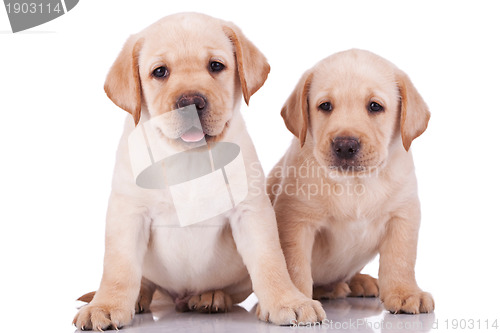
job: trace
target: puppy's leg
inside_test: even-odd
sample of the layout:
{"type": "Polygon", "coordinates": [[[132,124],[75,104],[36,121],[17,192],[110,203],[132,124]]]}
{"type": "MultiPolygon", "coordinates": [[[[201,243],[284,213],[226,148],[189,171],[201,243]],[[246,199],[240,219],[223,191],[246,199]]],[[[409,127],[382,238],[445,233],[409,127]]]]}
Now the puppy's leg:
{"type": "Polygon", "coordinates": [[[313,282],[311,268],[311,258],[315,235],[313,229],[301,221],[296,222],[296,218],[292,216],[294,214],[288,210],[288,212],[277,212],[279,218],[282,222],[279,227],[279,235],[282,249],[285,257],[288,270],[292,281],[297,288],[308,298],[312,298],[313,294],[313,282]]]}
{"type": "Polygon", "coordinates": [[[129,324],[132,320],[135,310],[135,305],[141,285],[141,268],[149,237],[149,222],[146,218],[146,213],[143,208],[135,208],[133,201],[121,196],[112,193],[109,203],[106,226],[106,235],[103,274],[100,287],[91,302],[80,309],[73,321],[77,328],[84,329],[103,330],[109,328],[117,328],[129,324]]]}
{"type": "Polygon", "coordinates": [[[388,222],[387,233],[380,247],[380,256],[379,279],[380,297],[388,311],[395,313],[405,313],[414,314],[432,312],[434,309],[434,300],[430,294],[422,291],[416,283],[414,270],[416,259],[418,232],[420,217],[419,202],[417,201],[407,206],[403,212],[388,222]]]}
{"type": "Polygon", "coordinates": [[[326,315],[320,303],[305,296],[293,284],[287,271],[285,260],[280,246],[275,216],[268,197],[261,197],[252,202],[248,202],[239,205],[239,216],[231,220],[231,224],[233,235],[238,251],[241,255],[251,277],[254,291],[259,299],[259,304],[257,308],[257,315],[259,319],[281,325],[290,325],[296,322],[317,322],[325,319],[326,315]]]}
{"type": "Polygon", "coordinates": [[[350,297],[378,297],[379,293],[378,283],[376,278],[371,277],[370,275],[366,274],[357,273],[349,282],[349,287],[351,291],[348,295],[350,297]]]}

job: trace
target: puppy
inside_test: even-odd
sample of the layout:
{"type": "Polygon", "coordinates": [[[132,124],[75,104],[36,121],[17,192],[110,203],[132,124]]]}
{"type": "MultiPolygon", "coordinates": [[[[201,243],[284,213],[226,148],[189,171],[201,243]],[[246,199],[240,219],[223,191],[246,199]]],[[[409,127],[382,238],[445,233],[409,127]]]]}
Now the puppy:
{"type": "Polygon", "coordinates": [[[427,106],[406,74],[389,62],[370,52],[359,50],[350,50],[327,57],[305,73],[282,108],[281,114],[288,129],[296,136],[286,154],[270,173],[266,187],[276,211],[281,244],[292,280],[304,295],[318,297],[379,296],[387,309],[392,312],[418,313],[431,312],[434,308],[433,298],[416,285],[414,269],[416,258],[420,211],[416,180],[410,146],[413,140],[425,131],[430,115],[427,106]],[[380,255],[379,282],[366,275],[357,274],[378,253],[380,255]]]}
{"type": "Polygon", "coordinates": [[[122,138],[119,144],[106,222],[104,269],[100,287],[89,304],[81,308],[74,319],[77,328],[99,330],[121,327],[130,323],[135,311],[140,312],[148,307],[153,292],[157,289],[171,296],[179,310],[195,310],[203,312],[217,312],[229,310],[231,306],[244,300],[253,290],[259,299],[257,314],[260,319],[277,324],[289,324],[294,321],[316,322],[325,319],[325,314],[319,302],[308,299],[294,286],[289,276],[280,244],[274,212],[265,190],[265,180],[255,150],[247,132],[239,109],[242,93],[246,103],[263,84],[269,72],[269,66],[264,56],[242,33],[234,24],[200,14],[184,13],[164,18],[128,39],[110,70],[105,83],[105,92],[114,103],[132,115],[126,121],[122,138]],[[131,166],[128,137],[136,126],[172,110],[190,106],[194,105],[199,116],[202,132],[189,133],[175,132],[172,125],[157,133],[170,148],[204,139],[209,144],[225,141],[237,144],[241,150],[248,184],[248,195],[235,207],[204,222],[184,227],[178,226],[171,193],[166,189],[145,189],[136,185],[131,166]]]}

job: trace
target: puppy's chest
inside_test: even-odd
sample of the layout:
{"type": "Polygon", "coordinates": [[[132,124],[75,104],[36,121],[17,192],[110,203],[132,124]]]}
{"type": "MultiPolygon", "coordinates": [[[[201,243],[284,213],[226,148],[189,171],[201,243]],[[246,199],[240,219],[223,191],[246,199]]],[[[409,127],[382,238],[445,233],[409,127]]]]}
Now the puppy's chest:
{"type": "Polygon", "coordinates": [[[330,218],[323,224],[326,230],[335,241],[336,244],[342,244],[342,247],[352,247],[371,249],[377,246],[384,234],[387,220],[384,215],[377,218],[362,216],[360,216],[355,219],[340,219],[330,218]]]}
{"type": "Polygon", "coordinates": [[[394,195],[386,182],[375,178],[365,179],[348,178],[338,182],[334,181],[328,184],[329,193],[327,201],[327,215],[335,220],[340,222],[359,221],[369,221],[378,219],[394,208],[395,201],[390,199],[394,195]]]}
{"type": "MultiPolygon", "coordinates": [[[[160,243],[167,244],[170,246],[182,249],[188,242],[190,248],[194,248],[201,247],[197,251],[201,250],[205,247],[210,247],[219,242],[221,237],[223,238],[230,234],[228,227],[228,219],[222,216],[219,216],[199,222],[187,225],[180,222],[174,204],[170,202],[163,202],[156,206],[151,215],[151,237],[160,243]]],[[[197,207],[192,208],[197,210],[197,207]]]]}
{"type": "Polygon", "coordinates": [[[386,224],[390,218],[390,211],[385,203],[388,197],[380,196],[379,193],[368,192],[366,188],[361,192],[350,195],[331,196],[328,209],[328,215],[324,220],[322,224],[327,233],[330,233],[329,238],[334,239],[336,245],[343,250],[353,248],[357,248],[357,253],[366,252],[370,252],[377,248],[384,235],[386,224]]]}
{"type": "Polygon", "coordinates": [[[358,219],[348,220],[337,220],[332,217],[324,220],[322,226],[316,235],[312,260],[312,271],[314,282],[319,285],[326,284],[333,282],[344,281],[351,277],[369,262],[377,253],[382,239],[384,235],[385,227],[384,219],[370,219],[362,216],[358,219]]]}
{"type": "Polygon", "coordinates": [[[181,262],[183,258],[185,262],[202,261],[209,264],[217,255],[218,250],[229,252],[236,252],[228,218],[222,215],[217,216],[191,225],[183,226],[180,224],[176,214],[175,207],[171,204],[159,205],[152,215],[151,232],[151,238],[153,245],[150,250],[168,261],[172,260],[181,262]]]}
{"type": "Polygon", "coordinates": [[[328,203],[327,212],[328,220],[333,222],[351,225],[352,224],[356,225],[365,223],[368,224],[372,221],[380,219],[382,216],[387,214],[386,210],[381,200],[378,198],[367,195],[357,196],[331,196],[328,203]]]}

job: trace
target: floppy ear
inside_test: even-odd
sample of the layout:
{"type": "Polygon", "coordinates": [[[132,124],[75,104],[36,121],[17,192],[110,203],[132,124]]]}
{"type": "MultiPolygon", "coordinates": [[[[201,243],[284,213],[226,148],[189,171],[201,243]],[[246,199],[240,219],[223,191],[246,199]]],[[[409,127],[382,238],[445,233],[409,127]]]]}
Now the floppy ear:
{"type": "Polygon", "coordinates": [[[141,86],[139,74],[138,57],[142,47],[144,39],[139,39],[133,34],[126,42],[117,58],[113,64],[108,74],[105,82],[104,89],[108,97],[118,106],[132,115],[136,126],[139,122],[141,111],[141,86]]]}
{"type": "Polygon", "coordinates": [[[223,27],[223,31],[231,41],[234,46],[239,77],[245,102],[248,106],[250,97],[264,84],[270,71],[270,66],[262,53],[257,49],[255,45],[246,38],[238,27],[231,23],[227,22],[223,27]]]}
{"type": "Polygon", "coordinates": [[[418,92],[409,78],[405,73],[399,70],[396,70],[396,79],[400,91],[401,105],[400,104],[401,112],[401,135],[404,148],[408,151],[410,148],[412,141],[419,136],[426,130],[430,117],[430,113],[426,104],[421,96],[418,92]]]}
{"type": "Polygon", "coordinates": [[[308,107],[309,109],[308,96],[311,82],[313,76],[311,71],[307,71],[301,78],[282,108],[281,113],[287,128],[299,139],[301,147],[304,145],[308,127],[308,107]]]}

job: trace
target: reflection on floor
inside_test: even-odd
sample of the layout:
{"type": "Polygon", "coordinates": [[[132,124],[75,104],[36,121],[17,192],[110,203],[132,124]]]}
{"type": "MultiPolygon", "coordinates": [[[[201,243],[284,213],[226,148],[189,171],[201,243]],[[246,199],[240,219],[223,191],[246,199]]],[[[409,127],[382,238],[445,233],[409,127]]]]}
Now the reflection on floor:
{"type": "Polygon", "coordinates": [[[430,332],[435,319],[434,314],[407,315],[403,314],[395,315],[385,311],[378,298],[348,298],[322,302],[328,318],[322,325],[317,324],[313,327],[281,327],[259,321],[255,314],[255,301],[250,304],[246,303],[241,306],[234,306],[230,313],[208,314],[191,312],[183,313],[177,313],[171,303],[157,304],[152,306],[153,312],[136,315],[132,325],[122,329],[127,332],[146,332],[150,333],[163,332],[235,332],[239,333],[254,332],[264,333],[268,332],[279,333],[298,330],[303,331],[317,330],[326,331],[324,330],[367,332],[430,332]]]}

